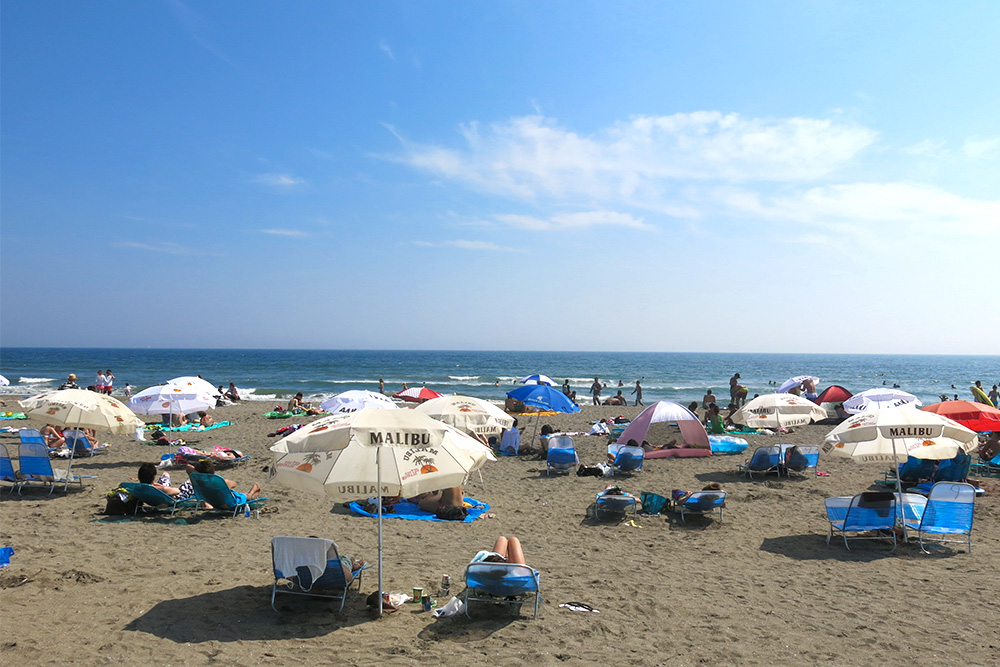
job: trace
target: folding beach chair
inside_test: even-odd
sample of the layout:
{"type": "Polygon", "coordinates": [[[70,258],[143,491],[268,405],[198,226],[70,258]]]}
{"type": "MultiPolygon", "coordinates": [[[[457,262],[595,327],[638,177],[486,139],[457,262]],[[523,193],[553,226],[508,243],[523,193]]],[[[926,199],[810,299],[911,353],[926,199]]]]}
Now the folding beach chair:
{"type": "Polygon", "coordinates": [[[41,444],[47,447],[47,442],[37,429],[20,429],[18,432],[19,439],[22,444],[27,443],[41,444]]]}
{"type": "Polygon", "coordinates": [[[134,482],[126,482],[121,484],[132,497],[138,500],[134,514],[138,514],[140,507],[144,504],[157,509],[169,509],[172,517],[178,509],[196,508],[198,501],[195,497],[179,500],[174,497],[151,485],[134,482]]]}
{"type": "Polygon", "coordinates": [[[938,462],[933,459],[922,459],[910,456],[905,462],[898,464],[896,470],[884,473],[882,481],[877,479],[876,483],[894,489],[901,480],[903,488],[916,485],[922,482],[931,480],[938,462]]]}
{"type": "Polygon", "coordinates": [[[614,443],[608,446],[608,454],[614,457],[611,465],[615,473],[621,472],[628,473],[640,471],[644,462],[645,451],[640,447],[614,443]]]}
{"type": "MultiPolygon", "coordinates": [[[[189,476],[197,499],[212,506],[214,511],[230,512],[233,517],[248,508],[253,512],[268,498],[247,499],[245,494],[232,491],[226,483],[225,479],[216,474],[192,472],[189,476]]],[[[195,507],[195,517],[198,513],[199,508],[195,507]]]]}
{"type": "Polygon", "coordinates": [[[492,562],[469,563],[464,574],[465,585],[464,600],[466,615],[471,619],[470,602],[480,601],[506,605],[513,613],[519,614],[521,605],[525,602],[533,602],[534,606],[533,618],[537,618],[540,597],[539,590],[539,572],[526,565],[514,563],[492,562]]]}
{"type": "Polygon", "coordinates": [[[67,429],[62,433],[66,441],[66,446],[73,451],[73,457],[88,456],[93,456],[97,454],[104,453],[108,450],[108,446],[104,445],[94,446],[89,440],[85,432],[81,430],[73,429],[67,429]]]}
{"type": "Polygon", "coordinates": [[[971,484],[956,482],[937,482],[931,490],[921,516],[914,518],[908,516],[905,520],[906,528],[917,531],[920,547],[925,553],[929,553],[924,546],[924,540],[954,543],[966,543],[967,551],[971,554],[971,537],[976,489],[971,484]],[[965,539],[946,539],[950,535],[964,535],[965,539]]]}
{"type": "Polygon", "coordinates": [[[845,546],[850,551],[849,539],[880,539],[891,538],[894,550],[896,546],[896,503],[895,494],[891,492],[867,492],[852,497],[845,508],[843,504],[843,498],[830,498],[826,500],[827,513],[830,526],[827,541],[831,539],[834,532],[839,532],[843,535],[845,546]],[[857,533],[849,538],[847,533],[857,533]],[[887,534],[881,532],[887,530],[887,534]]]}
{"type": "Polygon", "coordinates": [[[680,513],[680,517],[683,523],[687,514],[706,515],[710,515],[718,511],[721,523],[723,521],[726,495],[726,491],[721,490],[706,491],[694,492],[686,499],[675,507],[680,513]]]}
{"type": "Polygon", "coordinates": [[[780,475],[781,457],[781,446],[761,446],[756,449],[750,459],[739,467],[752,481],[754,472],[764,475],[770,472],[774,472],[780,475]]]}
{"type": "Polygon", "coordinates": [[[17,483],[17,476],[14,470],[12,462],[7,449],[5,445],[0,445],[0,481],[8,482],[14,485],[9,487],[9,491],[13,491],[17,483]]]}
{"type": "Polygon", "coordinates": [[[548,439],[547,445],[546,474],[549,475],[553,471],[557,471],[568,472],[579,465],[579,460],[572,437],[566,436],[553,436],[548,439]]]}
{"type": "Polygon", "coordinates": [[[975,473],[976,475],[996,477],[1000,477],[1000,453],[988,461],[977,459],[973,460],[970,464],[970,473],[975,473]]]}
{"type": "Polygon", "coordinates": [[[19,457],[18,492],[20,496],[25,485],[40,485],[49,487],[49,495],[54,489],[57,483],[62,483],[68,487],[69,483],[79,484],[82,489],[83,477],[69,474],[65,470],[53,469],[46,445],[36,443],[21,443],[19,447],[19,457]]]}
{"type": "Polygon", "coordinates": [[[360,592],[362,572],[371,566],[366,565],[352,572],[350,581],[345,578],[337,546],[332,540],[310,537],[295,537],[279,536],[271,539],[272,563],[274,578],[272,589],[271,606],[276,612],[275,599],[278,593],[324,598],[340,601],[338,612],[343,610],[348,589],[355,581],[360,592]]]}
{"type": "Polygon", "coordinates": [[[624,518],[630,508],[634,518],[636,516],[638,501],[635,497],[629,494],[621,492],[617,493],[609,493],[605,490],[597,494],[594,509],[594,515],[597,520],[602,520],[601,512],[612,515],[619,518],[624,518]]]}
{"type": "Polygon", "coordinates": [[[792,447],[786,452],[784,466],[787,472],[795,472],[800,474],[804,474],[808,471],[815,471],[818,465],[820,450],[820,446],[802,445],[797,445],[792,447]]]}

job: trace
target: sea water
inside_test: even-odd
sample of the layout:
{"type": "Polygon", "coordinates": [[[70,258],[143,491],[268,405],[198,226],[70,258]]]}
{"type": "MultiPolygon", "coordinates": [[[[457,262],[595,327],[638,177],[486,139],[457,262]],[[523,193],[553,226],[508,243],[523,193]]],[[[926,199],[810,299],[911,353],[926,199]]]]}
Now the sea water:
{"type": "Polygon", "coordinates": [[[641,380],[645,405],[663,399],[681,402],[700,401],[706,390],[712,388],[723,406],[728,400],[729,378],[738,371],[751,396],[775,391],[784,380],[797,375],[819,376],[819,389],[836,383],[855,393],[869,388],[895,385],[917,396],[924,404],[937,402],[941,394],[972,400],[969,386],[980,379],[986,391],[1000,380],[1000,356],[670,353],[435,351],[134,349],[0,348],[0,373],[12,383],[0,389],[2,393],[24,396],[55,388],[74,372],[83,388],[94,383],[98,369],[112,369],[115,376],[115,394],[120,396],[127,382],[137,391],[177,376],[200,375],[216,386],[234,382],[245,399],[280,402],[300,391],[313,402],[350,389],[378,390],[380,377],[388,394],[401,390],[404,382],[410,387],[424,385],[444,394],[458,393],[500,402],[522,377],[535,373],[546,374],[559,384],[568,379],[581,404],[590,404],[589,388],[596,376],[606,384],[605,399],[620,390],[634,403],[634,381],[641,380]]]}

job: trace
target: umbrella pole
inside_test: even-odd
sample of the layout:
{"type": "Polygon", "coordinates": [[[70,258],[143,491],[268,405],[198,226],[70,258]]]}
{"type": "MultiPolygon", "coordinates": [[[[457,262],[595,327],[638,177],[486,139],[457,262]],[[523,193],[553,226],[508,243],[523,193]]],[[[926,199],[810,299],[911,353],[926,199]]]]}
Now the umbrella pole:
{"type": "Polygon", "coordinates": [[[378,536],[378,547],[377,551],[378,567],[378,615],[380,618],[383,613],[383,550],[382,517],[381,486],[382,481],[381,472],[381,451],[382,447],[380,444],[376,449],[377,484],[376,495],[378,526],[377,534],[378,536]]]}
{"type": "MultiPolygon", "coordinates": [[[[74,437],[73,445],[70,449],[70,456],[66,474],[66,479],[64,487],[64,493],[68,492],[68,485],[70,481],[71,477],[71,471],[72,465],[74,458],[76,446],[77,439],[74,437]]],[[[79,419],[75,430],[79,432],[80,419],[79,419]]]]}

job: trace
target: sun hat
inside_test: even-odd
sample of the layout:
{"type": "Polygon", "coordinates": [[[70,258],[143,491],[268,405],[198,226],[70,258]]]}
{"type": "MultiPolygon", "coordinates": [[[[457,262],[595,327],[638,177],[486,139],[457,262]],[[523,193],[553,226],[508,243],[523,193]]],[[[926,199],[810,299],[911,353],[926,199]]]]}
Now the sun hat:
{"type": "Polygon", "coordinates": [[[70,373],[67,377],[68,380],[76,380],[77,378],[76,374],[70,373]]]}

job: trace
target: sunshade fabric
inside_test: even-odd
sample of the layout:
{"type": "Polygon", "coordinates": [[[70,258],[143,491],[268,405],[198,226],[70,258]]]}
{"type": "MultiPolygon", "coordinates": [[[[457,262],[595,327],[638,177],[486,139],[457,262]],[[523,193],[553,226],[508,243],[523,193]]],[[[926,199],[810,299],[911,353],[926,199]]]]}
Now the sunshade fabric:
{"type": "Polygon", "coordinates": [[[710,444],[707,433],[697,416],[685,407],[674,402],[663,400],[648,407],[629,424],[618,439],[618,444],[626,444],[631,439],[641,444],[645,438],[652,423],[667,422],[676,422],[681,432],[685,445],[709,448],[710,444]]]}
{"type": "Polygon", "coordinates": [[[80,428],[106,429],[117,434],[124,434],[133,432],[135,428],[144,426],[144,422],[135,415],[124,403],[110,396],[83,389],[67,389],[47,392],[20,401],[20,405],[25,409],[26,415],[49,423],[80,428]]]}
{"type": "Polygon", "coordinates": [[[732,421],[754,428],[771,428],[800,426],[826,418],[826,411],[806,398],[786,393],[775,393],[762,395],[746,404],[732,416],[732,421]]]}
{"type": "Polygon", "coordinates": [[[416,407],[414,411],[427,415],[434,419],[441,421],[467,433],[483,435],[495,435],[512,426],[515,419],[493,404],[476,398],[458,395],[451,395],[429,400],[416,407]]]}
{"type": "Polygon", "coordinates": [[[941,460],[953,458],[961,451],[969,452],[976,448],[978,440],[975,432],[946,417],[907,405],[899,407],[861,413],[847,419],[833,429],[825,438],[824,452],[832,455],[850,457],[863,461],[905,461],[909,455],[916,458],[941,460]]]}

